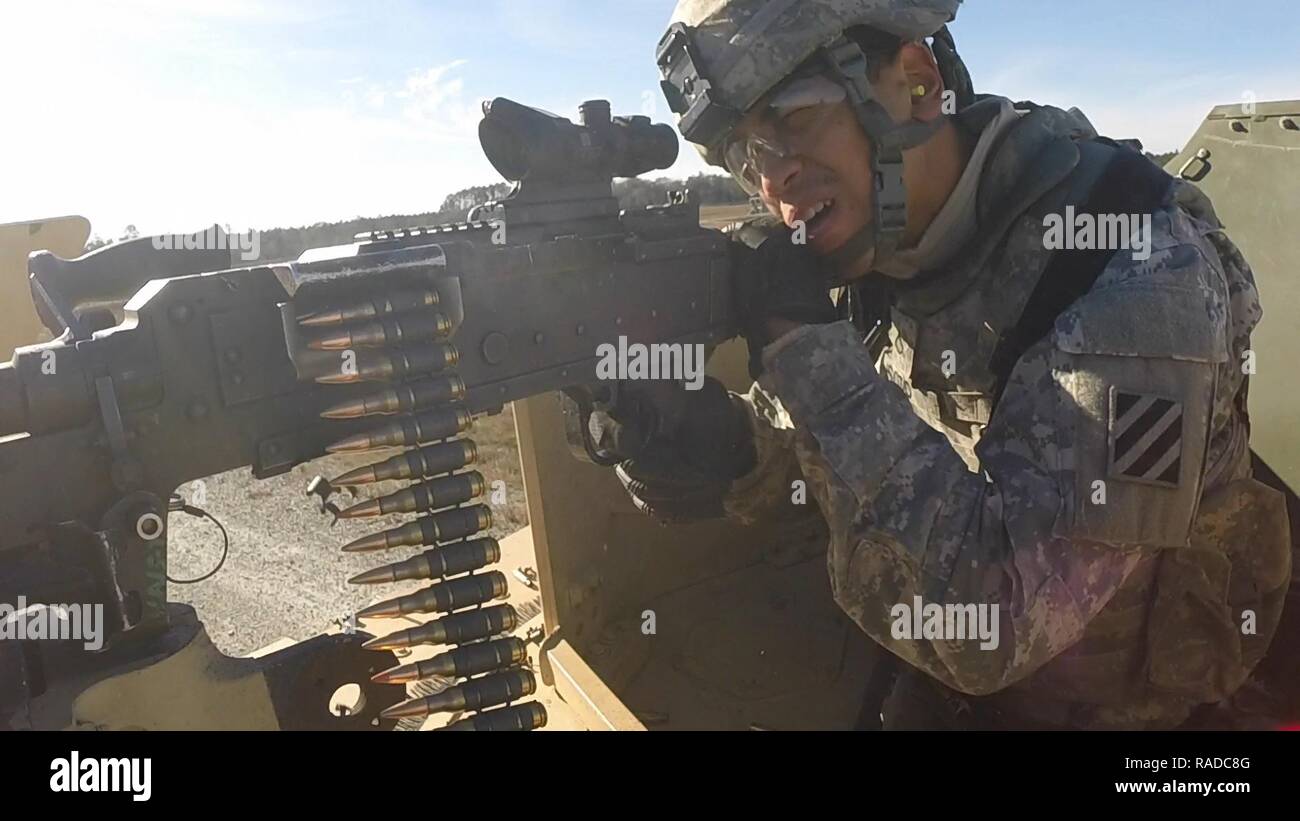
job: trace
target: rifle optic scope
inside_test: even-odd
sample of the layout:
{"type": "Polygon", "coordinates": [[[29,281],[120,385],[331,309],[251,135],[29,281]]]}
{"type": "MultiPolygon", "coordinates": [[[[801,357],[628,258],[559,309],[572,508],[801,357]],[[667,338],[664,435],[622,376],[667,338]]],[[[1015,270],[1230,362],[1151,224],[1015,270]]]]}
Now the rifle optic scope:
{"type": "Polygon", "coordinates": [[[609,102],[604,100],[587,101],[579,107],[579,123],[502,98],[483,103],[484,117],[479,126],[479,139],[485,154],[496,170],[509,181],[572,183],[606,181],[616,177],[633,177],[649,171],[669,168],[677,159],[679,148],[678,136],[672,127],[653,123],[645,116],[611,118],[609,102]]]}

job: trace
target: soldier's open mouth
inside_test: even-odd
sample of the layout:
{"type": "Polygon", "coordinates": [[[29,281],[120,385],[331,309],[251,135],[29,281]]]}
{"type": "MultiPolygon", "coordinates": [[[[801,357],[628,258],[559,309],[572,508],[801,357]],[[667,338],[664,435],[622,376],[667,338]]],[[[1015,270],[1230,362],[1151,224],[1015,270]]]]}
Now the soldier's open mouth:
{"type": "Polygon", "coordinates": [[[824,226],[827,222],[828,217],[834,213],[836,200],[830,197],[823,199],[815,200],[805,205],[794,204],[789,213],[784,216],[784,220],[787,226],[794,230],[802,228],[810,232],[814,226],[824,226]]]}
{"type": "Polygon", "coordinates": [[[825,226],[834,212],[835,202],[832,198],[814,207],[812,216],[806,220],[806,224],[810,232],[815,234],[819,228],[825,226]]]}

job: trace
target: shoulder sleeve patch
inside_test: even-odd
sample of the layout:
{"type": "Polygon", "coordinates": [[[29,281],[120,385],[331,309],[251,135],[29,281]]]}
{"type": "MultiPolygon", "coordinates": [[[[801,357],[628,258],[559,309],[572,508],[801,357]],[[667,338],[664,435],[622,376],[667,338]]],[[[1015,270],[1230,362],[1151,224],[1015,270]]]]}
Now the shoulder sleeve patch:
{"type": "Polygon", "coordinates": [[[1109,430],[1109,476],[1118,480],[1150,484],[1166,487],[1179,487],[1183,441],[1184,414],[1182,403],[1173,399],[1112,388],[1110,399],[1109,430]]]}
{"type": "Polygon", "coordinates": [[[1227,359],[1223,300],[1207,288],[1140,284],[1128,284],[1096,290],[1090,293],[1060,316],[1055,327],[1055,341],[1060,349],[1071,353],[1164,358],[1201,362],[1221,362],[1227,359]]]}

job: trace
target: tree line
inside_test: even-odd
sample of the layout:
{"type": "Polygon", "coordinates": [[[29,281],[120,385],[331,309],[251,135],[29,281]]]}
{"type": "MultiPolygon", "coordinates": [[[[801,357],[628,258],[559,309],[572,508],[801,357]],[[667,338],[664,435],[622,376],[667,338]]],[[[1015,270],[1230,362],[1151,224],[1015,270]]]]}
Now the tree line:
{"type": "MultiPolygon", "coordinates": [[[[472,209],[487,202],[502,199],[510,192],[512,185],[504,183],[469,187],[447,195],[437,210],[413,214],[398,214],[292,227],[267,229],[260,232],[260,262],[270,263],[296,259],[305,249],[351,243],[358,233],[464,221],[472,209]]],[[[613,187],[621,208],[636,208],[666,203],[669,191],[689,189],[702,205],[745,203],[749,197],[730,177],[712,174],[697,174],[685,180],[664,177],[651,180],[634,178],[616,181],[613,187]]],[[[114,241],[96,235],[87,243],[86,250],[90,251],[114,241]]],[[[140,235],[134,225],[126,226],[118,240],[132,239],[140,235]]],[[[195,226],[191,230],[202,231],[208,226],[195,226]]]]}
{"type": "MultiPolygon", "coordinates": [[[[437,210],[414,214],[399,214],[334,222],[319,222],[312,225],[262,230],[260,238],[261,261],[270,263],[296,259],[305,249],[351,243],[358,233],[464,221],[472,208],[505,197],[512,188],[507,182],[466,188],[447,195],[437,210]]],[[[653,179],[630,178],[616,181],[612,189],[622,208],[640,208],[666,203],[670,191],[688,189],[701,205],[743,204],[749,197],[730,176],[700,173],[683,180],[665,177],[653,179]]],[[[1179,152],[1168,152],[1147,155],[1163,166],[1179,152]]],[[[96,235],[86,244],[89,251],[113,241],[96,235]]],[[[119,240],[138,237],[135,225],[128,225],[119,240]]],[[[202,230],[208,226],[197,226],[192,230],[202,230]]]]}

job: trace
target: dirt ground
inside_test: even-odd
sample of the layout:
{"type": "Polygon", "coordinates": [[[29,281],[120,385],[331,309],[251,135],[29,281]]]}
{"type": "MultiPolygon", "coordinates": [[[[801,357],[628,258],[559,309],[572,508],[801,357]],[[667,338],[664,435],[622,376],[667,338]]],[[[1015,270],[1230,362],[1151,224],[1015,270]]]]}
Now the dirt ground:
{"type": "MultiPolygon", "coordinates": [[[[281,637],[303,640],[324,631],[331,623],[376,600],[407,593],[428,583],[409,582],[402,585],[353,586],[346,580],[359,572],[417,554],[421,548],[407,548],[379,553],[345,554],[338,548],[356,538],[413,520],[413,515],[339,521],[334,527],[304,490],[317,473],[330,479],[353,467],[371,464],[401,451],[385,450],[359,455],[333,455],[299,467],[286,474],[258,482],[247,468],[208,478],[199,486],[182,487],[181,492],[191,502],[200,490],[207,500],[202,506],[223,524],[230,536],[230,553],[223,568],[209,580],[191,585],[169,584],[169,599],[193,605],[218,648],[230,655],[245,655],[281,637]]],[[[481,499],[492,507],[494,525],[488,534],[500,538],[528,524],[512,411],[508,406],[503,413],[478,420],[465,436],[477,442],[480,470],[490,486],[498,480],[504,482],[505,500],[481,499]]],[[[169,519],[169,576],[176,580],[204,575],[219,560],[222,542],[219,530],[209,521],[174,512],[169,519]]],[[[363,498],[394,492],[403,485],[391,482],[378,485],[363,498]]],[[[346,495],[335,499],[342,505],[351,502],[346,495]]]]}

